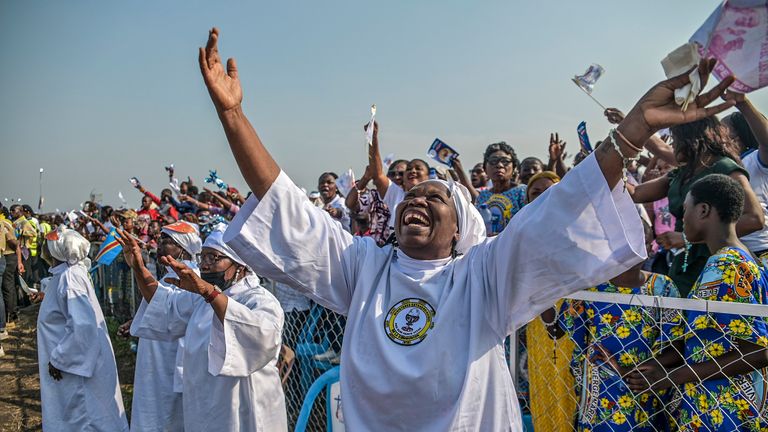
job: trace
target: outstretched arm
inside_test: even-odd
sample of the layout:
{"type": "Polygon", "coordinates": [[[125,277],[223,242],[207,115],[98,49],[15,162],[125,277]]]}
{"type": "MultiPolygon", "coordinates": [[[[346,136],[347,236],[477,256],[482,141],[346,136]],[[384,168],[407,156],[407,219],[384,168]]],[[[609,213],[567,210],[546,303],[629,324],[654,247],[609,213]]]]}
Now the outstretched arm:
{"type": "MultiPolygon", "coordinates": [[[[369,147],[368,161],[371,177],[377,190],[382,198],[386,195],[387,190],[389,187],[390,181],[383,169],[383,164],[379,148],[378,136],[379,128],[378,122],[374,122],[374,129],[372,137],[372,143],[369,147]]],[[[367,130],[368,124],[363,127],[367,130]]]]}
{"type": "Polygon", "coordinates": [[[199,48],[199,64],[204,81],[223,127],[235,159],[243,176],[250,188],[257,198],[261,199],[268,190],[280,172],[280,168],[263,145],[255,130],[244,114],[241,106],[242,98],[242,91],[234,58],[227,59],[226,71],[221,62],[217,45],[219,33],[218,28],[213,28],[209,33],[208,41],[205,48],[199,48]]]}
{"type": "MultiPolygon", "coordinates": [[[[707,106],[722,95],[734,80],[732,76],[726,78],[708,92],[698,95],[693,103],[684,111],[674,101],[674,91],[690,82],[690,76],[686,73],[661,82],[650,89],[636,104],[623,120],[617,126],[619,146],[625,156],[635,156],[638,152],[631,147],[643,146],[654,133],[663,128],[693,122],[719,113],[735,105],[735,101],[729,100],[711,107],[707,106]]],[[[621,180],[623,162],[609,137],[596,151],[597,161],[611,189],[621,180]]],[[[699,68],[703,89],[716,62],[712,59],[700,61],[699,68]]]]}

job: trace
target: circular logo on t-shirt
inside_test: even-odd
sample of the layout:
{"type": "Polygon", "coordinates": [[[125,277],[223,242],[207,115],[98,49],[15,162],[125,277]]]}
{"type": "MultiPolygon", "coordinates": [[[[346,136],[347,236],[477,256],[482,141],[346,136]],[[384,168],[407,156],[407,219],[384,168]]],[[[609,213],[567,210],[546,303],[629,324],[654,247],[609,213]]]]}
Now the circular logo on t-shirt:
{"type": "Polygon", "coordinates": [[[384,324],[386,334],[392,341],[400,345],[409,346],[417,344],[425,339],[429,330],[434,327],[434,322],[435,310],[429,303],[424,300],[416,298],[408,298],[396,303],[388,312],[384,324]]]}

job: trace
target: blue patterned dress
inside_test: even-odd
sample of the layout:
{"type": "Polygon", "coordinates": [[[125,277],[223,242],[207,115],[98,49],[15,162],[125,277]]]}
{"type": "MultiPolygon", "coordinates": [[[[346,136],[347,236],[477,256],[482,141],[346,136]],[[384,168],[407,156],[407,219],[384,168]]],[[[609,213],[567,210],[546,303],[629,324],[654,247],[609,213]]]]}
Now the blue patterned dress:
{"type": "MultiPolygon", "coordinates": [[[[613,432],[626,431],[641,432],[666,430],[667,419],[663,412],[663,401],[649,393],[638,395],[631,392],[619,375],[610,365],[595,362],[592,358],[596,351],[595,345],[600,344],[617,359],[618,364],[630,368],[658,353],[672,339],[670,331],[679,325],[679,313],[673,310],[598,302],[586,302],[568,300],[563,303],[559,317],[559,323],[576,344],[571,364],[576,383],[576,393],[580,403],[577,421],[579,432],[609,431],[613,432]]],[[[679,297],[678,290],[667,276],[653,273],[643,286],[634,288],[619,287],[609,282],[590,289],[599,292],[679,297]]]]}
{"type": "MultiPolygon", "coordinates": [[[[688,383],[682,386],[682,400],[676,420],[682,431],[768,431],[768,424],[759,413],[763,407],[762,373],[755,373],[688,383]]],[[[765,303],[768,282],[763,271],[749,254],[737,248],[725,247],[709,258],[701,274],[691,290],[689,298],[752,304],[765,303]]],[[[763,318],[722,313],[710,313],[687,310],[685,324],[685,358],[688,364],[702,363],[723,355],[736,348],[736,340],[744,340],[764,347],[768,346],[768,328],[763,318]]]]}

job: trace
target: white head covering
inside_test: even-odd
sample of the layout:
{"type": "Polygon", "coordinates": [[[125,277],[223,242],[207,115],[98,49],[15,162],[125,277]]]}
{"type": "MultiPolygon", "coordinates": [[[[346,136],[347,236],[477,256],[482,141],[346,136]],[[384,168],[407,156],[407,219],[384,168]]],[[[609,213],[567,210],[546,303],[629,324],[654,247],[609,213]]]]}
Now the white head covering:
{"type": "Polygon", "coordinates": [[[248,267],[246,263],[224,242],[223,237],[225,231],[228,225],[223,224],[218,224],[213,231],[209,234],[204,243],[203,247],[211,248],[216,250],[227,256],[240,265],[248,267]]]}
{"type": "Polygon", "coordinates": [[[469,249],[485,240],[486,236],[485,224],[480,214],[473,204],[468,190],[462,185],[451,180],[447,181],[432,179],[425,182],[435,182],[444,185],[450,192],[456,209],[459,234],[459,239],[455,247],[457,254],[465,254],[469,249]]]}
{"type": "Polygon", "coordinates": [[[62,226],[46,236],[48,248],[52,257],[61,262],[66,263],[71,266],[81,264],[90,269],[90,261],[87,257],[90,249],[90,242],[76,231],[62,226]]]}
{"type": "Polygon", "coordinates": [[[161,231],[169,236],[186,251],[193,257],[194,257],[200,253],[202,249],[202,243],[197,226],[185,221],[180,221],[164,226],[161,231]]]}

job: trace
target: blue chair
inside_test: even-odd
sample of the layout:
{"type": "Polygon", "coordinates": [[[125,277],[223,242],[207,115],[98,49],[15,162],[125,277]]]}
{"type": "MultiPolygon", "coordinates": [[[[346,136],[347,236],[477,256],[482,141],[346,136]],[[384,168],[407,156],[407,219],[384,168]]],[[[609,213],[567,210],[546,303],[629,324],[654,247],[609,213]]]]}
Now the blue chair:
{"type": "Polygon", "coordinates": [[[334,412],[332,404],[331,391],[331,385],[339,381],[340,366],[335,366],[325,372],[319,377],[312,384],[303,402],[296,424],[295,432],[305,432],[315,400],[324,388],[326,392],[326,413],[327,411],[326,427],[328,432],[332,432],[332,417],[334,412]]]}
{"type": "Polygon", "coordinates": [[[317,304],[313,304],[308,317],[299,336],[295,351],[296,357],[299,363],[300,373],[300,381],[302,393],[306,392],[315,378],[317,371],[326,371],[334,366],[328,361],[319,361],[314,359],[314,356],[326,352],[330,346],[330,341],[325,336],[319,344],[314,342],[320,319],[323,313],[323,308],[317,304]]]}

